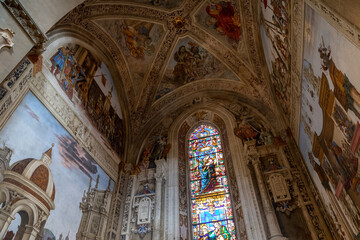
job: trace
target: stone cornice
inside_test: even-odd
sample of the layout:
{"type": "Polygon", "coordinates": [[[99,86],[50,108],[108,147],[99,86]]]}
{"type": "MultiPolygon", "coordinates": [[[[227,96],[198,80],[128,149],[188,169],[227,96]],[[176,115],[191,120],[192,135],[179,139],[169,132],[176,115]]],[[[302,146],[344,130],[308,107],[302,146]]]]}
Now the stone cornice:
{"type": "Polygon", "coordinates": [[[20,25],[25,31],[31,39],[35,45],[39,45],[46,41],[47,41],[47,37],[31,17],[19,0],[0,0],[0,2],[2,2],[5,7],[17,21],[20,25]]]}

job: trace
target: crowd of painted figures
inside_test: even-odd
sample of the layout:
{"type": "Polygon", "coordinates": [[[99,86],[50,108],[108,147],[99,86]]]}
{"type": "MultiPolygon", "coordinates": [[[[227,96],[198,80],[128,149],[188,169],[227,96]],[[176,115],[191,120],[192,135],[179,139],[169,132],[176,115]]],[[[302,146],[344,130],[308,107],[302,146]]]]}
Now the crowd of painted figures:
{"type": "Polygon", "coordinates": [[[266,35],[271,44],[273,50],[271,58],[272,74],[272,79],[275,89],[276,94],[284,112],[287,114],[289,113],[290,81],[290,53],[289,49],[290,41],[290,5],[289,1],[281,0],[272,0],[269,2],[266,0],[262,0],[263,4],[263,9],[261,15],[261,22],[264,27],[266,35]],[[269,17],[265,17],[264,11],[271,11],[271,20],[269,17]]]}
{"type": "Polygon", "coordinates": [[[113,85],[106,94],[104,93],[94,78],[96,73],[101,73],[101,84],[105,85],[108,84],[108,80],[101,71],[97,71],[101,66],[101,62],[94,57],[88,50],[77,45],[70,45],[70,44],[59,49],[50,60],[51,62],[50,72],[55,76],[61,88],[74,103],[79,102],[82,108],[86,111],[88,116],[96,127],[106,138],[109,142],[111,146],[118,154],[122,155],[123,147],[123,125],[122,120],[115,111],[112,105],[111,101],[113,93],[113,85]]]}

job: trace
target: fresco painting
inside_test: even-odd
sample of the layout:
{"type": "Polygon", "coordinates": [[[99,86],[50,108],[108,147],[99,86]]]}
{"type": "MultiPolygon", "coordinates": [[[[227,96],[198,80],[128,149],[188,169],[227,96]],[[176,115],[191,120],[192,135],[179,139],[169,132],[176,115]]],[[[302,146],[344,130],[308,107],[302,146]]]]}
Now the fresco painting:
{"type": "Polygon", "coordinates": [[[360,104],[359,97],[360,83],[358,79],[360,75],[360,69],[352,59],[360,59],[360,49],[357,48],[310,7],[306,5],[305,16],[304,49],[302,88],[302,98],[299,145],[304,158],[330,214],[334,218],[334,222],[340,221],[334,216],[335,212],[340,215],[349,227],[348,231],[337,230],[345,239],[349,239],[359,234],[360,224],[360,177],[358,164],[360,153],[359,147],[360,139],[360,104]]]}
{"type": "MultiPolygon", "coordinates": [[[[87,152],[77,143],[33,94],[30,91],[25,97],[1,131],[0,136],[1,143],[13,151],[10,161],[10,166],[19,161],[29,158],[40,159],[41,155],[53,145],[51,153],[51,162],[50,167],[56,191],[54,203],[55,203],[55,209],[51,211],[45,226],[44,233],[45,239],[75,239],[79,226],[82,215],[79,205],[83,198],[84,190],[89,189],[89,182],[92,182],[93,188],[98,177],[98,190],[113,189],[114,183],[87,152]]],[[[20,218],[16,218],[8,230],[16,234],[20,218]]]]}
{"type": "Polygon", "coordinates": [[[197,22],[204,27],[210,32],[219,37],[220,40],[235,49],[237,49],[242,38],[242,34],[241,21],[238,7],[235,1],[206,1],[201,7],[195,16],[197,22]]]}
{"type": "Polygon", "coordinates": [[[233,73],[223,64],[210,53],[196,42],[189,38],[185,38],[179,40],[171,56],[172,56],[166,69],[163,78],[156,95],[156,99],[158,99],[177,88],[191,82],[203,79],[226,79],[239,80],[237,76],[233,73]]]}
{"type": "Polygon", "coordinates": [[[164,30],[161,25],[148,22],[144,22],[136,20],[124,19],[115,20],[96,20],[96,23],[100,25],[117,43],[122,52],[123,53],[132,77],[135,91],[140,90],[142,82],[153,61],[158,48],[164,35],[164,30]]]}
{"type": "Polygon", "coordinates": [[[50,59],[51,65],[49,69],[57,80],[59,85],[76,107],[100,134],[105,141],[105,144],[110,146],[115,152],[121,156],[123,152],[124,143],[123,142],[124,130],[121,110],[116,92],[114,89],[114,84],[109,71],[104,63],[91,54],[90,51],[76,44],[67,44],[59,49],[50,59]]]}
{"type": "Polygon", "coordinates": [[[168,9],[172,9],[180,6],[183,1],[184,0],[134,0],[129,2],[133,3],[137,3],[144,4],[156,7],[162,7],[168,9]]]}
{"type": "Polygon", "coordinates": [[[260,28],[266,61],[269,69],[277,98],[285,115],[289,116],[290,92],[290,53],[289,49],[290,41],[290,12],[291,7],[289,1],[281,0],[274,1],[262,0],[261,7],[261,23],[260,28]]]}

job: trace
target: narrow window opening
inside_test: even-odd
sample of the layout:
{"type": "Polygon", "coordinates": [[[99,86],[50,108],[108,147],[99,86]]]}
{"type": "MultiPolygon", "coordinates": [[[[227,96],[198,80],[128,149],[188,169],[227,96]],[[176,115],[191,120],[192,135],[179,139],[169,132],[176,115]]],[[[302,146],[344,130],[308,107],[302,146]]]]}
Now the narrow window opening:
{"type": "Polygon", "coordinates": [[[191,134],[189,140],[190,181],[191,187],[192,219],[192,223],[193,239],[207,239],[212,240],[219,239],[230,240],[235,240],[236,236],[233,213],[231,203],[223,155],[220,135],[216,129],[208,125],[199,125],[191,134]]]}

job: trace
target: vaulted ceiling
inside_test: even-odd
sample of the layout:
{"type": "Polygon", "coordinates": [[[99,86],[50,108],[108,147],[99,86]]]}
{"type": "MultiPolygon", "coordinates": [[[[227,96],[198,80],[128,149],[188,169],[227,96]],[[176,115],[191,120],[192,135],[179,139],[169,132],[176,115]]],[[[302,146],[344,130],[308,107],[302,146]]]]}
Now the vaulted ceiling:
{"type": "MultiPolygon", "coordinates": [[[[128,158],[131,151],[141,147],[142,139],[163,119],[170,115],[174,117],[185,108],[190,108],[201,99],[205,98],[214,102],[243,103],[255,108],[270,120],[283,119],[275,102],[261,43],[259,25],[259,0],[233,0],[229,2],[190,0],[141,0],[127,1],[89,0],[75,8],[51,29],[49,36],[62,32],[79,36],[98,48],[107,57],[122,107],[127,133],[126,141],[131,148],[127,148],[128,158]],[[219,5],[224,11],[219,14],[219,5]]],[[[273,127],[277,128],[282,125],[282,120],[276,121],[278,125],[273,127]]]]}

